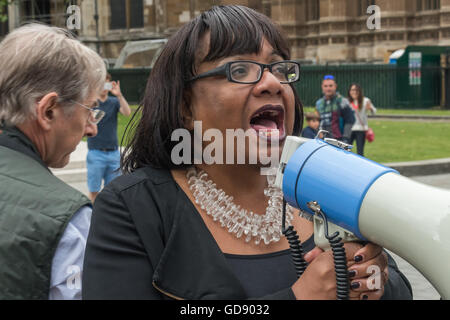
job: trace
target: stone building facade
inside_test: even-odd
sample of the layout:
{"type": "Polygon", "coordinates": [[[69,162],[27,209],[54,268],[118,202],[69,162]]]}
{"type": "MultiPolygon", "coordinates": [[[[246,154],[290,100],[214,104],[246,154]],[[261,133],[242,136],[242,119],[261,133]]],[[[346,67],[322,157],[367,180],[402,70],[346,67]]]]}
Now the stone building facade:
{"type": "Polygon", "coordinates": [[[283,28],[291,45],[293,58],[310,61],[314,63],[337,62],[383,62],[395,50],[411,45],[450,45],[450,0],[80,0],[76,1],[58,0],[16,0],[8,7],[9,31],[18,26],[25,20],[32,19],[43,21],[55,25],[64,26],[67,18],[66,7],[71,4],[77,4],[81,10],[81,29],[77,31],[81,39],[90,46],[99,50],[103,57],[115,59],[128,40],[167,38],[182,25],[198,14],[214,5],[223,4],[239,4],[249,6],[269,16],[283,28]],[[370,17],[366,9],[373,4],[380,8],[380,28],[372,30],[368,28],[367,21],[370,17]]]}

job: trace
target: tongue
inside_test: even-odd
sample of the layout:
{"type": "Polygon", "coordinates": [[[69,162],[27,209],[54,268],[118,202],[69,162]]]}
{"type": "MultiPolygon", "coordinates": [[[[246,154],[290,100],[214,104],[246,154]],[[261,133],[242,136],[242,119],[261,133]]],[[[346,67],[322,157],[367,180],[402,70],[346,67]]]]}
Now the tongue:
{"type": "Polygon", "coordinates": [[[277,129],[277,125],[275,121],[269,119],[259,118],[261,119],[257,119],[252,125],[252,127],[256,130],[273,130],[277,129]]]}

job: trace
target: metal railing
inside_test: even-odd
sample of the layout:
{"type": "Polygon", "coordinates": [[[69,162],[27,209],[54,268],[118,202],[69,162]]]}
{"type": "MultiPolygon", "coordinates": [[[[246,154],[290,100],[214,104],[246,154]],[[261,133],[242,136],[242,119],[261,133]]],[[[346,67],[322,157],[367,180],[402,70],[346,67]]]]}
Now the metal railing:
{"type": "Polygon", "coordinates": [[[297,92],[304,105],[309,106],[314,106],[316,101],[322,96],[321,83],[324,75],[331,74],[335,76],[338,86],[338,90],[343,96],[347,96],[349,87],[353,83],[358,83],[362,88],[365,96],[369,97],[376,107],[385,108],[424,108],[441,105],[441,86],[442,76],[444,69],[440,67],[428,66],[423,67],[417,70],[406,67],[400,67],[393,65],[351,65],[325,66],[306,66],[302,67],[300,80],[296,85],[297,92]]]}
{"type": "MultiPolygon", "coordinates": [[[[418,70],[392,65],[372,65],[362,64],[360,65],[324,65],[302,66],[301,70],[300,81],[295,84],[298,95],[305,106],[314,106],[316,101],[322,96],[321,83],[324,75],[331,74],[335,76],[338,86],[338,91],[346,98],[351,83],[358,83],[363,89],[364,95],[370,98],[377,108],[427,108],[441,105],[444,74],[450,74],[446,68],[431,66],[424,66],[418,70]]],[[[110,69],[109,71],[112,75],[114,80],[120,80],[122,91],[131,103],[136,104],[140,102],[143,96],[147,80],[151,70],[150,68],[141,68],[137,69],[110,69]]],[[[445,83],[449,84],[448,79],[445,83]]]]}

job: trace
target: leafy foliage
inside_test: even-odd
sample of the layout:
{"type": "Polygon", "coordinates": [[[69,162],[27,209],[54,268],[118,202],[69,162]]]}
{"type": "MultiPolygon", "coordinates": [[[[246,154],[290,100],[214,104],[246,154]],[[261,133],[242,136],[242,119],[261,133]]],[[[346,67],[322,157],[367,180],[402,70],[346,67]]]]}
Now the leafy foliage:
{"type": "Polygon", "coordinates": [[[16,0],[0,0],[0,23],[3,23],[7,21],[8,19],[7,11],[8,9],[8,5],[13,3],[16,0]]]}

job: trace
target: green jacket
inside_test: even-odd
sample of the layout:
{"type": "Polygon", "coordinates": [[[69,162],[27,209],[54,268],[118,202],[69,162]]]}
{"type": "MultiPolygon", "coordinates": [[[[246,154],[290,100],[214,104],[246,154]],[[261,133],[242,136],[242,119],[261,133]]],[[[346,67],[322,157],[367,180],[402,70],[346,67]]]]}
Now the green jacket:
{"type": "Polygon", "coordinates": [[[90,204],[89,199],[81,193],[55,177],[40,158],[36,149],[26,136],[16,128],[6,128],[0,136],[0,299],[48,299],[50,284],[52,260],[61,237],[70,219],[81,207],[90,204]]]}

